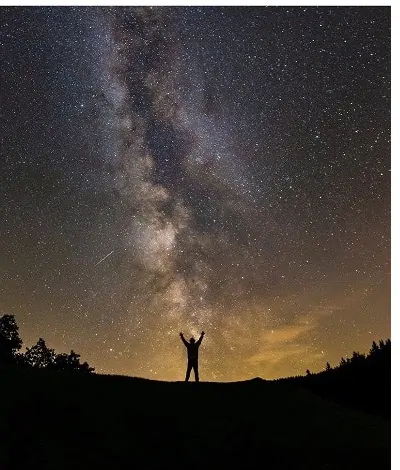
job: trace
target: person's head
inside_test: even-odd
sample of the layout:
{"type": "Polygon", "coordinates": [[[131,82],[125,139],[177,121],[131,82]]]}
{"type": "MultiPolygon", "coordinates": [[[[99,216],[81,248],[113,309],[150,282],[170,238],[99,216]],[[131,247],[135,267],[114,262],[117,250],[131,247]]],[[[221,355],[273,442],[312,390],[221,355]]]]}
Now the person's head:
{"type": "Polygon", "coordinates": [[[195,339],[192,337],[191,339],[190,337],[190,342],[191,344],[195,343],[195,339]]]}

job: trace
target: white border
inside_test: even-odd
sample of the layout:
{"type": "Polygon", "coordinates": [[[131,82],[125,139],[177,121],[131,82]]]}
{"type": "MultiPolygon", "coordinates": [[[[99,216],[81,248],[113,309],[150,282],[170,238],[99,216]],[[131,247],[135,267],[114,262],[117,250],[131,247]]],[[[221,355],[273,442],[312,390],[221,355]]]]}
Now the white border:
{"type": "MultiPolygon", "coordinates": [[[[215,1],[211,2],[201,1],[148,1],[144,0],[135,2],[129,1],[89,1],[47,1],[33,2],[4,1],[0,0],[0,6],[111,6],[135,5],[152,6],[322,6],[380,6],[390,6],[392,18],[392,47],[391,58],[392,64],[391,83],[395,84],[392,88],[392,107],[391,111],[392,137],[392,157],[391,166],[392,170],[391,177],[391,206],[392,210],[391,231],[391,260],[392,264],[391,281],[391,292],[392,312],[396,312],[399,305],[399,296],[396,288],[399,284],[400,274],[400,259],[397,239],[399,232],[399,210],[396,201],[400,201],[400,193],[399,188],[396,184],[398,162],[397,164],[398,133],[395,126],[399,117],[398,109],[399,102],[398,81],[398,62],[393,51],[398,51],[399,39],[399,26],[398,22],[400,9],[400,1],[361,0],[345,1],[308,0],[303,2],[299,1],[284,1],[280,0],[270,1],[250,1],[246,2],[224,1],[215,1]]],[[[400,440],[394,437],[400,433],[398,428],[400,409],[397,398],[392,403],[392,468],[399,468],[399,454],[396,450],[395,442],[400,440]]],[[[392,362],[395,366],[400,355],[396,337],[399,328],[398,315],[391,315],[392,362]]],[[[399,375],[392,364],[392,397],[398,398],[399,394],[399,375]]]]}
{"type": "Polygon", "coordinates": [[[0,5],[5,6],[75,6],[145,6],[238,6],[322,6],[320,7],[329,6],[391,6],[396,3],[392,0],[388,1],[376,0],[354,0],[350,2],[343,0],[330,1],[324,0],[309,0],[304,2],[298,1],[284,1],[280,0],[272,1],[252,1],[242,2],[222,0],[218,1],[199,1],[193,0],[189,1],[169,0],[159,1],[155,0],[151,1],[147,0],[138,1],[104,0],[96,1],[88,0],[84,1],[80,0],[76,0],[64,1],[60,0],[56,1],[43,0],[39,2],[31,1],[20,2],[18,1],[0,1],[0,5]]]}

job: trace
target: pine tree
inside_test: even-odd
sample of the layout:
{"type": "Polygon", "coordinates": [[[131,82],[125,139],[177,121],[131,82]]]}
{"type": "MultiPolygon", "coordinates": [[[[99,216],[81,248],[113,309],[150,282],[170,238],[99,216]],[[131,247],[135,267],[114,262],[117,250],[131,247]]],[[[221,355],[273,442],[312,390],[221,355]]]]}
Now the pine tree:
{"type": "Polygon", "coordinates": [[[376,342],[374,341],[373,340],[372,346],[369,353],[370,356],[376,356],[378,354],[379,350],[379,348],[376,342]]]}

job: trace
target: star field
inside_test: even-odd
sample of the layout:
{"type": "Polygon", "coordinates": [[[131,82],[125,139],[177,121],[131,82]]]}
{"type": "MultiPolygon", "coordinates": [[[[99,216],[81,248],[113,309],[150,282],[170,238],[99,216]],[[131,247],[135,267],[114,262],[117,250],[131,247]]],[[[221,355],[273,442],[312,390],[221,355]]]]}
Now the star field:
{"type": "Polygon", "coordinates": [[[207,332],[200,350],[200,377],[204,380],[238,380],[257,376],[273,378],[323,369],[327,361],[333,364],[354,350],[367,351],[373,340],[390,337],[390,9],[386,7],[2,7],[0,43],[2,54],[1,99],[4,118],[1,122],[1,312],[15,314],[25,346],[30,346],[41,336],[58,351],[77,350],[97,371],[179,381],[185,373],[185,352],[178,335],[181,330],[188,337],[207,332]]]}

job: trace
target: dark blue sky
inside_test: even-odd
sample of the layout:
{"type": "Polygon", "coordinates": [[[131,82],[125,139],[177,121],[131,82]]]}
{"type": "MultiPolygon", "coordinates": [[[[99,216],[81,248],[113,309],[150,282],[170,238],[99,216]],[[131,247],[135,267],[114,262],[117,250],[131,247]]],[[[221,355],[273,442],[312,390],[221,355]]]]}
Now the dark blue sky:
{"type": "Polygon", "coordinates": [[[355,349],[367,350],[372,340],[389,336],[390,208],[390,9],[386,7],[189,7],[163,8],[2,7],[0,30],[2,72],[0,89],[2,108],[1,133],[1,312],[15,314],[27,347],[41,336],[59,350],[75,349],[100,371],[173,379],[179,378],[183,354],[177,333],[195,334],[204,329],[204,378],[225,380],[252,376],[275,377],[323,367],[355,349]]]}

